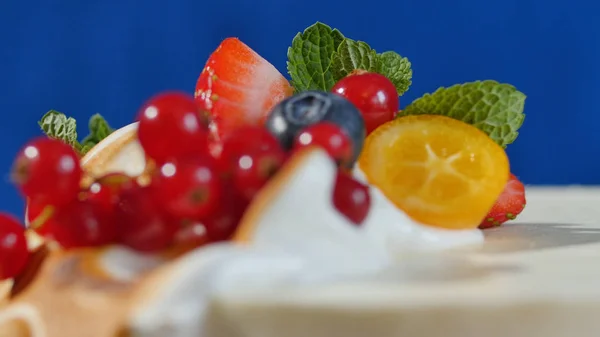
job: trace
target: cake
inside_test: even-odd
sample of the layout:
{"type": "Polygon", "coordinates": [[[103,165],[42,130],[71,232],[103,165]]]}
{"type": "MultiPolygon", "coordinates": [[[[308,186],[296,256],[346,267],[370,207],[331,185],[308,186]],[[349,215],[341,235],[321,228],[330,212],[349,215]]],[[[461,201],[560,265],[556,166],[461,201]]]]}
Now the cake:
{"type": "MultiPolygon", "coordinates": [[[[64,337],[161,336],[367,336],[543,336],[594,335],[596,297],[594,271],[581,267],[596,256],[597,243],[573,241],[554,246],[564,235],[559,226],[544,224],[564,216],[551,192],[531,189],[526,212],[523,185],[511,172],[504,148],[515,140],[523,120],[524,95],[511,85],[490,81],[478,81],[437,89],[399,110],[398,96],[405,92],[413,81],[409,61],[394,52],[375,53],[366,43],[346,38],[338,31],[318,22],[296,36],[288,53],[291,82],[287,81],[274,67],[237,38],[227,38],[209,58],[199,78],[194,97],[180,92],[165,92],[151,98],[140,108],[136,123],[114,130],[99,116],[92,117],[89,136],[78,142],[73,119],[52,110],[39,123],[48,136],[34,139],[20,150],[13,167],[13,180],[28,202],[25,232],[12,217],[0,214],[0,239],[8,244],[0,251],[2,294],[0,305],[0,336],[64,337]],[[519,221],[499,227],[519,215],[519,221]]],[[[573,225],[573,230],[594,231],[593,221],[573,225]]]]}

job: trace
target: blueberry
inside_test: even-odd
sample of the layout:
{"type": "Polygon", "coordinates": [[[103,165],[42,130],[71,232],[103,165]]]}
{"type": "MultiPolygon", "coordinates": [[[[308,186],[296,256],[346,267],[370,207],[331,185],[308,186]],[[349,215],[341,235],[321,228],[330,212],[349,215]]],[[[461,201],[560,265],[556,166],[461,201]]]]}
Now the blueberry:
{"type": "Polygon", "coordinates": [[[295,138],[305,127],[324,121],[334,123],[346,131],[353,144],[353,157],[352,164],[356,161],[362,149],[365,136],[365,126],[363,118],[359,110],[349,101],[344,98],[333,93],[318,91],[306,91],[287,98],[274,107],[270,113],[266,121],[266,127],[279,141],[283,147],[287,150],[291,149],[295,138]]]}

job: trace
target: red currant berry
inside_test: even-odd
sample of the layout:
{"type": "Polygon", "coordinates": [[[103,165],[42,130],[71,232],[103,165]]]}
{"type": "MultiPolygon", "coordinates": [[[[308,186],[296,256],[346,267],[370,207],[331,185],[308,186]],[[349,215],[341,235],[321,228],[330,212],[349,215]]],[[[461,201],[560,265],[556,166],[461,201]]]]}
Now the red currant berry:
{"type": "Polygon", "coordinates": [[[315,124],[306,128],[296,137],[294,145],[294,150],[310,146],[319,146],[326,150],[333,159],[340,165],[345,166],[351,162],[353,153],[352,143],[344,130],[333,123],[327,122],[320,122],[322,123],[315,124]]]}
{"type": "Polygon", "coordinates": [[[208,153],[208,131],[200,116],[199,108],[193,98],[187,94],[174,92],[161,94],[150,99],[141,109],[138,115],[139,124],[138,131],[138,137],[141,145],[148,156],[159,163],[163,163],[172,158],[179,158],[208,153]]]}
{"type": "Polygon", "coordinates": [[[209,239],[207,233],[205,225],[201,223],[197,222],[193,222],[183,225],[177,232],[175,236],[174,241],[175,245],[180,247],[182,246],[192,248],[198,247],[208,243],[209,239]]]}
{"type": "Polygon", "coordinates": [[[157,174],[153,179],[151,187],[154,194],[154,198],[174,217],[178,219],[188,218],[191,219],[202,219],[208,216],[215,211],[221,196],[222,189],[222,185],[214,165],[213,159],[207,155],[201,157],[191,158],[176,161],[168,162],[162,165],[157,174]]]}
{"type": "Polygon", "coordinates": [[[0,280],[3,280],[16,277],[25,267],[27,263],[29,255],[26,238],[24,232],[24,228],[16,219],[9,215],[0,213],[0,280]]]}
{"type": "Polygon", "coordinates": [[[95,180],[84,194],[84,198],[93,202],[101,205],[107,209],[113,209],[118,201],[121,192],[127,189],[131,189],[137,186],[135,179],[127,175],[120,173],[110,173],[95,180]]]}
{"type": "Polygon", "coordinates": [[[88,200],[77,200],[66,206],[59,208],[56,214],[51,221],[46,223],[42,228],[45,237],[52,239],[61,245],[65,249],[84,247],[100,246],[112,243],[116,240],[117,234],[117,228],[113,210],[106,209],[101,205],[88,200]]]}
{"type": "Polygon", "coordinates": [[[236,190],[244,197],[250,201],[258,192],[279,169],[285,162],[286,156],[282,149],[278,147],[273,147],[268,150],[262,150],[258,148],[245,153],[238,158],[233,173],[233,182],[236,190]]]}
{"type": "Polygon", "coordinates": [[[340,80],[332,89],[332,91],[344,97],[354,104],[362,113],[368,135],[380,125],[393,119],[399,109],[399,102],[397,90],[392,82],[386,77],[380,74],[374,73],[365,73],[360,72],[350,75],[340,80]]]}
{"type": "Polygon", "coordinates": [[[364,221],[368,214],[370,207],[370,195],[368,186],[365,185],[357,181],[345,172],[339,171],[336,178],[335,187],[333,195],[333,203],[338,211],[354,224],[359,225],[364,221]]]}
{"type": "Polygon", "coordinates": [[[246,153],[260,151],[283,151],[279,142],[267,129],[261,126],[247,126],[237,129],[235,132],[224,139],[220,153],[217,158],[218,162],[219,171],[226,176],[231,175],[240,157],[246,153]]]}
{"type": "Polygon", "coordinates": [[[230,239],[234,232],[235,232],[249,202],[234,189],[231,187],[224,190],[228,192],[223,196],[218,209],[212,216],[203,221],[204,226],[206,230],[206,235],[208,239],[208,242],[217,242],[230,239]]]}
{"type": "Polygon", "coordinates": [[[12,167],[12,178],[24,196],[33,199],[58,205],[66,204],[75,199],[79,192],[82,173],[78,156],[70,146],[59,140],[42,137],[29,142],[18,154],[12,167]]]}
{"type": "Polygon", "coordinates": [[[179,228],[177,221],[169,216],[160,206],[153,197],[148,187],[138,187],[134,189],[123,191],[120,196],[116,211],[117,224],[119,231],[119,241],[124,244],[138,251],[149,252],[157,251],[165,248],[172,244],[175,234],[179,228]]]}

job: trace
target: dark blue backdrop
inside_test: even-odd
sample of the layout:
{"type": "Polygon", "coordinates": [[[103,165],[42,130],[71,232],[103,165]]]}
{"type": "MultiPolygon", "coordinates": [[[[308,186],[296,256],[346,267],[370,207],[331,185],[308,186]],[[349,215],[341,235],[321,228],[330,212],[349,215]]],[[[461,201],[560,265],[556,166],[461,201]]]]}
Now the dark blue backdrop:
{"type": "Polygon", "coordinates": [[[294,34],[318,20],[341,29],[346,36],[367,41],[377,50],[394,50],[411,59],[414,71],[413,86],[401,100],[402,107],[414,98],[443,85],[488,78],[511,83],[527,94],[526,111],[527,117],[520,136],[508,150],[513,170],[527,184],[600,184],[600,134],[598,130],[600,103],[597,95],[600,90],[600,21],[597,15],[600,6],[591,1],[535,0],[387,0],[383,1],[259,0],[206,1],[202,0],[165,1],[101,0],[24,1],[4,0],[0,8],[0,90],[2,119],[0,135],[0,208],[16,213],[22,211],[22,201],[9,182],[7,174],[14,154],[23,143],[39,132],[35,121],[50,108],[71,114],[84,124],[92,113],[101,112],[116,128],[132,121],[137,108],[150,95],[165,89],[180,89],[191,92],[207,57],[224,37],[238,36],[281,70],[285,72],[286,50],[294,34]]]}

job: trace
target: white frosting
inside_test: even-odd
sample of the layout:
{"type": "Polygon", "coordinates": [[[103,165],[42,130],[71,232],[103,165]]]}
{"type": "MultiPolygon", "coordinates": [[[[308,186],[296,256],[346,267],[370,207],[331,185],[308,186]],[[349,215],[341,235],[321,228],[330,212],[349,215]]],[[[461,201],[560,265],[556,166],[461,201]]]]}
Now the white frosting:
{"type": "Polygon", "coordinates": [[[336,169],[333,163],[323,151],[315,151],[309,159],[303,162],[265,211],[261,213],[257,228],[253,235],[251,246],[242,247],[229,243],[200,248],[176,261],[175,269],[151,302],[136,311],[131,320],[131,326],[135,335],[146,336],[162,336],[167,335],[175,337],[210,336],[203,321],[212,299],[221,293],[234,294],[238,292],[268,291],[275,288],[304,287],[316,287],[331,282],[357,282],[374,277],[380,278],[391,269],[398,270],[395,260],[396,255],[406,251],[439,250],[466,244],[477,244],[483,241],[480,231],[454,231],[437,229],[423,226],[412,220],[392,204],[374,187],[371,192],[372,204],[368,217],[361,226],[353,226],[333,207],[331,197],[334,186],[336,169]]]}

